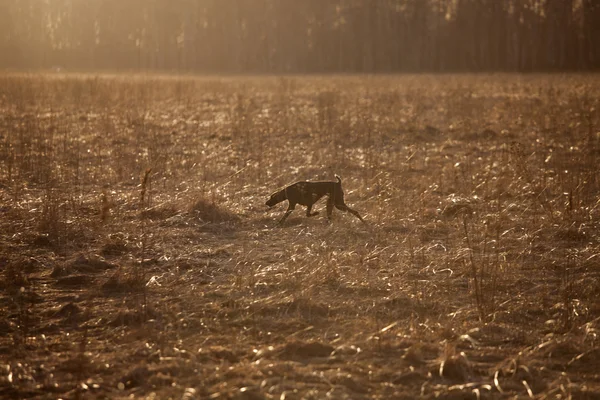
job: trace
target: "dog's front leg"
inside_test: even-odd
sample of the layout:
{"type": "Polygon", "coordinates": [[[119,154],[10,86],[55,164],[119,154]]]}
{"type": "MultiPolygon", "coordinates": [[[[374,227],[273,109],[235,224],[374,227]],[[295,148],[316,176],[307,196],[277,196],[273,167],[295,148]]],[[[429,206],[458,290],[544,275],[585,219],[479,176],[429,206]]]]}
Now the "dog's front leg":
{"type": "Polygon", "coordinates": [[[319,213],[318,211],[314,212],[311,212],[313,204],[307,206],[306,215],[308,217],[310,217],[318,215],[319,213]]]}
{"type": "Polygon", "coordinates": [[[295,203],[289,203],[289,204],[288,208],[286,212],[279,222],[280,226],[284,222],[295,208],[295,203]]]}
{"type": "Polygon", "coordinates": [[[327,217],[329,221],[331,221],[333,209],[334,207],[334,202],[333,195],[330,195],[327,201],[326,207],[327,213],[327,217]]]}

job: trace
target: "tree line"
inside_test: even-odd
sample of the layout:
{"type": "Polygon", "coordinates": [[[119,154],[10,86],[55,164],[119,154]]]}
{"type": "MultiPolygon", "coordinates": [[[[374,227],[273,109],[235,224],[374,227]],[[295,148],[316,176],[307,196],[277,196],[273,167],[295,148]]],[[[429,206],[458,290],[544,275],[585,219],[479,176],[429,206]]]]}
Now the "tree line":
{"type": "Polygon", "coordinates": [[[600,28],[600,1],[596,0],[1,0],[0,5],[0,68],[33,69],[58,67],[77,70],[157,70],[187,72],[270,73],[352,73],[496,71],[540,71],[593,70],[600,67],[600,28]]]}

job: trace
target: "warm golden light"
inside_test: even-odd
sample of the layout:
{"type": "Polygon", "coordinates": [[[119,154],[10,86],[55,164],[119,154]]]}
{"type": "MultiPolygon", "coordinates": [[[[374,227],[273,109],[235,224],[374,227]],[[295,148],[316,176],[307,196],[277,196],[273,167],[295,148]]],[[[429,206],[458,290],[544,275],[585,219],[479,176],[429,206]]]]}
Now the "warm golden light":
{"type": "Polygon", "coordinates": [[[465,71],[486,70],[520,71],[598,68],[600,64],[600,50],[593,35],[594,27],[600,24],[600,4],[594,0],[514,0],[500,1],[478,0],[390,0],[370,1],[340,0],[334,1],[310,0],[206,0],[202,1],[136,0],[6,0],[0,3],[0,68],[47,68],[56,66],[80,70],[108,69],[225,72],[337,72],[465,71]]]}

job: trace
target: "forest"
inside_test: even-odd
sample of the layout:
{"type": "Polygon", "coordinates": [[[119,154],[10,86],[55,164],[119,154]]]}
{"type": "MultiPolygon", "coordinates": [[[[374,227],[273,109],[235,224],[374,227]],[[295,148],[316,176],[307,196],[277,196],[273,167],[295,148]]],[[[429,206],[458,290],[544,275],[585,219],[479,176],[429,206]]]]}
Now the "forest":
{"type": "Polygon", "coordinates": [[[452,72],[504,71],[509,72],[596,70],[600,65],[600,31],[593,27],[600,25],[600,3],[595,0],[384,0],[371,1],[351,0],[204,0],[200,1],[182,0],[3,0],[0,7],[0,68],[10,69],[115,70],[149,70],[204,73],[337,73],[452,72]]]}

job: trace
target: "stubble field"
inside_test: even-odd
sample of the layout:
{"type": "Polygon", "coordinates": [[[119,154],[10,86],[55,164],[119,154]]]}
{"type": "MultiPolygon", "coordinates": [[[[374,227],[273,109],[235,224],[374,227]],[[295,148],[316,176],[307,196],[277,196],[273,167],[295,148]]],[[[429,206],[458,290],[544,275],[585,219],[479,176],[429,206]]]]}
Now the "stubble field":
{"type": "Polygon", "coordinates": [[[592,75],[452,75],[301,77],[209,77],[134,75],[3,74],[0,85],[0,398],[298,399],[523,398],[600,398],[600,202],[600,78],[592,75]],[[264,203],[271,193],[294,181],[332,179],[336,173],[342,177],[346,202],[362,214],[368,224],[335,209],[332,223],[326,222],[324,200],[316,206],[321,215],[307,219],[301,206],[279,227],[286,204],[268,210],[264,203]]]}

